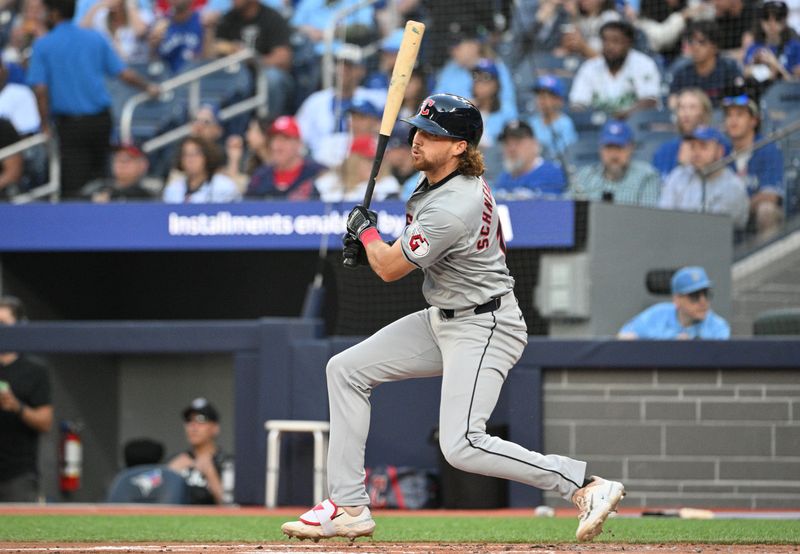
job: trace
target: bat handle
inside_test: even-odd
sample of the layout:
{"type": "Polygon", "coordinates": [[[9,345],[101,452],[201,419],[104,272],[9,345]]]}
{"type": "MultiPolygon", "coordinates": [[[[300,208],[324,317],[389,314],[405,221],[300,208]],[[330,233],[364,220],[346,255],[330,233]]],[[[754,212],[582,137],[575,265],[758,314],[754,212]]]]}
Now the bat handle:
{"type": "Polygon", "coordinates": [[[355,259],[351,258],[345,258],[343,261],[344,268],[345,267],[349,269],[355,269],[358,265],[357,261],[355,259]]]}

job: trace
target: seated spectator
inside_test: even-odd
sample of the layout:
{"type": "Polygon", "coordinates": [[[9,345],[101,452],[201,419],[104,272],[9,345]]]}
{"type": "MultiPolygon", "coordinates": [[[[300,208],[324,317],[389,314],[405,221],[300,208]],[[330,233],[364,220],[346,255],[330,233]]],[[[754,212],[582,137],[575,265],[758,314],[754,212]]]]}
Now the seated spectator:
{"type": "MultiPolygon", "coordinates": [[[[5,198],[11,198],[18,192],[18,188],[23,178],[24,170],[24,161],[22,152],[0,160],[0,199],[5,198]]],[[[21,140],[20,136],[17,132],[12,123],[7,118],[0,118],[0,149],[9,146],[21,140]]]]}
{"type": "Polygon", "coordinates": [[[145,154],[136,145],[118,145],[112,157],[111,176],[91,181],[81,191],[83,196],[96,203],[105,203],[113,201],[145,201],[154,199],[154,194],[142,184],[150,165],[145,154]]]}
{"type": "Polygon", "coordinates": [[[698,21],[691,24],[688,34],[688,46],[691,62],[684,65],[675,70],[670,86],[670,106],[674,106],[678,93],[685,88],[700,88],[708,95],[714,106],[718,106],[722,98],[737,93],[745,83],[736,61],[723,56],[719,53],[720,36],[720,29],[714,21],[698,21]]]}
{"type": "Polygon", "coordinates": [[[173,457],[168,464],[168,468],[180,474],[184,479],[189,490],[189,504],[221,504],[230,502],[233,490],[233,459],[219,448],[216,441],[220,431],[219,424],[219,415],[215,407],[204,398],[196,398],[182,413],[186,438],[189,446],[187,450],[173,457]]]}
{"type": "Polygon", "coordinates": [[[472,35],[461,33],[451,36],[452,43],[449,60],[436,75],[432,93],[450,93],[468,98],[472,98],[473,79],[472,70],[484,59],[489,58],[494,64],[497,71],[500,88],[500,110],[508,120],[518,118],[516,95],[513,79],[506,65],[484,46],[484,39],[476,34],[472,35]]]}
{"type": "Polygon", "coordinates": [[[725,155],[725,138],[720,132],[711,127],[700,126],[695,129],[690,139],[690,165],[686,166],[678,165],[666,178],[659,202],[659,207],[667,209],[726,214],[731,217],[736,228],[741,229],[748,223],[749,204],[744,182],[728,167],[724,167],[703,178],[703,170],[712,163],[717,162],[725,155]]]}
{"type": "Polygon", "coordinates": [[[355,101],[369,101],[382,112],[386,97],[386,90],[366,89],[360,85],[365,76],[366,70],[360,48],[348,44],[338,48],[336,55],[337,60],[336,69],[337,73],[336,86],[314,92],[301,105],[296,116],[303,138],[313,156],[326,137],[336,133],[349,132],[350,118],[348,109],[355,101]]]}
{"type": "Polygon", "coordinates": [[[388,142],[383,161],[386,165],[389,171],[397,180],[401,186],[401,191],[400,196],[403,201],[407,200],[415,190],[420,178],[420,174],[414,167],[414,163],[411,154],[411,146],[408,141],[408,126],[404,124],[397,124],[393,130],[392,134],[388,142]]]}
{"type": "Polygon", "coordinates": [[[759,21],[754,28],[754,41],[746,51],[743,62],[744,72],[748,87],[757,98],[771,83],[780,80],[792,80],[800,76],[800,41],[787,24],[788,7],[783,1],[768,1],[763,4],[759,21]]]}
{"type": "Polygon", "coordinates": [[[719,48],[728,56],[739,61],[742,59],[742,46],[753,39],[751,34],[758,17],[758,3],[750,0],[713,0],[715,10],[714,19],[719,27],[720,35],[719,48]]]}
{"type": "Polygon", "coordinates": [[[31,88],[22,84],[8,82],[9,71],[6,64],[0,60],[0,117],[10,120],[17,132],[23,136],[36,133],[40,128],[41,122],[35,96],[31,88]]]}
{"type": "Polygon", "coordinates": [[[313,180],[326,168],[312,160],[304,158],[303,152],[304,148],[299,127],[295,119],[290,116],[281,116],[270,125],[266,133],[267,158],[270,162],[261,164],[254,172],[248,184],[246,197],[253,198],[297,200],[307,200],[319,198],[313,180]]]}
{"type": "MultiPolygon", "coordinates": [[[[360,136],[353,139],[349,154],[340,167],[324,173],[314,182],[322,201],[330,203],[348,201],[361,201],[365,193],[376,151],[377,146],[375,137],[365,136],[360,136]]],[[[400,184],[383,164],[377,177],[372,201],[378,201],[398,197],[400,192],[400,184]]]]}
{"type": "Polygon", "coordinates": [[[395,29],[381,41],[380,51],[377,70],[369,74],[365,80],[364,85],[367,88],[387,90],[389,86],[393,70],[401,44],[404,31],[403,29],[395,29]]]}
{"type": "Polygon", "coordinates": [[[616,9],[615,0],[578,0],[574,2],[565,2],[564,6],[570,14],[573,23],[562,29],[561,47],[569,54],[575,54],[587,59],[597,56],[601,50],[601,42],[602,28],[607,22],[620,20],[621,16],[616,9]]]}
{"type": "Polygon", "coordinates": [[[414,69],[411,74],[410,78],[405,91],[398,117],[398,121],[416,114],[421,103],[429,95],[428,82],[426,75],[421,69],[414,69]]]}
{"type": "Polygon", "coordinates": [[[222,145],[224,130],[222,124],[218,107],[212,104],[207,103],[201,105],[191,121],[190,132],[190,136],[199,137],[220,146],[222,145]]]}
{"type": "Polygon", "coordinates": [[[513,119],[509,117],[510,110],[503,110],[501,105],[502,91],[497,65],[491,60],[483,57],[472,70],[473,82],[471,93],[472,101],[480,111],[483,119],[484,129],[481,139],[480,146],[484,149],[493,147],[507,122],[513,119]]]}
{"type": "Polygon", "coordinates": [[[504,170],[497,179],[494,187],[495,195],[498,199],[523,199],[544,196],[560,196],[565,191],[566,183],[563,169],[552,162],[543,160],[540,155],[538,142],[531,127],[523,121],[513,120],[505,126],[499,138],[503,148],[503,162],[504,170]]]}
{"type": "MultiPolygon", "coordinates": [[[[784,218],[783,201],[785,194],[783,154],[773,142],[763,147],[737,158],[734,164],[735,171],[744,181],[750,200],[751,219],[760,238],[767,238],[773,235],[779,230],[784,218]]],[[[759,139],[760,113],[757,103],[746,96],[724,98],[723,103],[725,114],[725,131],[732,144],[733,151],[738,152],[751,147],[759,139]]]]}
{"type": "Polygon", "coordinates": [[[522,61],[530,52],[554,52],[562,43],[562,29],[569,25],[570,15],[561,0],[524,0],[518,3],[519,8],[515,11],[511,21],[511,52],[507,58],[511,64],[522,61]]]}
{"type": "Polygon", "coordinates": [[[619,331],[618,339],[652,339],[656,340],[679,339],[728,339],[730,335],[729,324],[710,309],[713,285],[702,266],[680,268],[673,276],[671,280],[672,302],[664,302],[656,304],[645,310],[626,323],[619,331]]]}
{"type": "Polygon", "coordinates": [[[142,9],[135,0],[98,0],[88,9],[79,21],[80,26],[98,31],[110,42],[121,59],[127,63],[146,63],[149,59],[149,51],[147,41],[147,35],[149,28],[153,21],[153,12],[149,9],[142,9]]]}
{"type": "MultiPolygon", "coordinates": [[[[479,36],[485,37],[495,29],[498,18],[498,6],[492,2],[471,2],[467,4],[451,0],[425,0],[419,2],[426,16],[424,20],[427,25],[424,42],[435,47],[423,47],[421,53],[421,61],[422,65],[435,68],[440,68],[445,64],[450,53],[444,46],[452,43],[453,35],[479,36]]],[[[475,59],[463,66],[468,70],[474,65],[475,59]]],[[[468,88],[464,97],[469,97],[468,88]]],[[[456,93],[450,89],[444,92],[456,93]]],[[[406,0],[397,3],[402,5],[406,0]]],[[[488,57],[483,53],[481,57],[488,57]]]]}
{"type": "Polygon", "coordinates": [[[632,158],[635,147],[633,130],[623,121],[609,120],[603,127],[600,138],[600,163],[580,169],[570,181],[568,195],[573,198],[596,201],[601,200],[622,204],[652,207],[657,206],[661,183],[658,173],[648,163],[632,158]]]}
{"type": "Polygon", "coordinates": [[[569,97],[573,109],[591,109],[604,111],[618,119],[624,119],[634,111],[656,107],[661,93],[661,81],[658,67],[650,57],[632,48],[634,37],[634,28],[630,23],[623,21],[612,21],[604,24],[600,31],[602,42],[602,56],[589,59],[582,64],[577,73],[573,82],[569,97]]]}
{"type": "Polygon", "coordinates": [[[241,199],[241,194],[232,179],[216,171],[222,167],[222,153],[220,148],[207,140],[197,137],[187,137],[181,144],[176,168],[182,175],[169,181],[163,192],[163,201],[169,203],[220,203],[237,201],[241,199]]]}
{"type": "Polygon", "coordinates": [[[677,136],[661,144],[655,152],[653,158],[653,165],[664,179],[677,165],[690,165],[690,143],[685,139],[692,134],[695,128],[701,125],[707,126],[711,124],[712,114],[712,107],[711,102],[707,95],[700,88],[686,88],[677,94],[676,105],[674,109],[677,132],[677,136]]]}
{"type": "Polygon", "coordinates": [[[538,78],[533,89],[536,94],[536,101],[537,111],[531,119],[530,123],[545,158],[552,159],[560,159],[565,155],[568,148],[578,140],[577,134],[571,118],[563,112],[565,94],[562,82],[558,77],[550,75],[543,75],[538,78]]]}
{"type": "MultiPolygon", "coordinates": [[[[189,137],[195,137],[203,139],[221,148],[224,144],[223,140],[224,130],[220,118],[219,109],[214,105],[207,103],[201,105],[189,123],[189,137]]],[[[150,173],[167,182],[177,179],[183,176],[174,167],[174,161],[178,154],[180,144],[173,143],[156,152],[152,160],[150,173]]]]}
{"type": "Polygon", "coordinates": [[[252,48],[260,57],[260,63],[267,80],[269,113],[276,116],[287,113],[291,100],[293,81],[291,76],[292,60],[292,51],[290,43],[291,29],[288,23],[280,13],[256,0],[234,0],[232,9],[223,16],[216,29],[215,54],[222,56],[229,55],[245,47],[252,48]]]}
{"type": "Polygon", "coordinates": [[[681,55],[681,37],[692,19],[701,19],[709,10],[713,12],[713,6],[703,2],[691,3],[686,0],[641,0],[639,13],[634,22],[635,26],[643,32],[652,50],[661,54],[666,65],[670,64],[681,55]]]}
{"type": "MultiPolygon", "coordinates": [[[[314,43],[317,54],[322,54],[324,46],[323,41],[325,29],[331,25],[337,12],[342,9],[356,4],[361,0],[299,0],[296,4],[290,22],[292,27],[296,29],[314,43]]],[[[343,20],[338,22],[341,26],[353,28],[357,26],[366,29],[371,29],[374,25],[374,10],[372,6],[365,6],[353,12],[343,20]]]]}
{"type": "Polygon", "coordinates": [[[382,111],[370,101],[362,99],[354,99],[347,111],[349,118],[347,131],[333,133],[322,138],[313,153],[314,160],[327,167],[335,167],[340,165],[347,156],[351,142],[356,137],[364,135],[374,136],[378,134],[382,117],[382,111]]]}
{"type": "Polygon", "coordinates": [[[33,42],[48,33],[46,10],[43,0],[22,0],[20,11],[14,17],[8,42],[5,46],[2,55],[4,65],[8,65],[10,70],[13,62],[16,69],[22,69],[22,80],[13,79],[13,74],[11,81],[20,84],[25,84],[25,72],[29,59],[33,42]]]}
{"type": "Polygon", "coordinates": [[[194,9],[192,0],[170,0],[171,9],[162,17],[158,19],[149,35],[150,45],[157,56],[166,63],[172,73],[179,73],[187,63],[212,56],[212,50],[210,40],[212,33],[204,27],[199,10],[194,9]]]}

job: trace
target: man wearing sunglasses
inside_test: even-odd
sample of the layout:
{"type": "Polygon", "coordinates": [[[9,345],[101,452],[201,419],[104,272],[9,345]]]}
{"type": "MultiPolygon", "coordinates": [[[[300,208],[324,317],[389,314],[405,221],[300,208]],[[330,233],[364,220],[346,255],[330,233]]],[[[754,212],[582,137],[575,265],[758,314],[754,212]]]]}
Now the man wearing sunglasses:
{"type": "Polygon", "coordinates": [[[654,339],[658,340],[681,339],[728,339],[730,335],[730,328],[726,320],[712,311],[710,306],[711,302],[713,285],[702,266],[687,266],[676,271],[671,280],[672,301],[655,304],[642,312],[626,323],[619,331],[618,339],[654,339]]]}

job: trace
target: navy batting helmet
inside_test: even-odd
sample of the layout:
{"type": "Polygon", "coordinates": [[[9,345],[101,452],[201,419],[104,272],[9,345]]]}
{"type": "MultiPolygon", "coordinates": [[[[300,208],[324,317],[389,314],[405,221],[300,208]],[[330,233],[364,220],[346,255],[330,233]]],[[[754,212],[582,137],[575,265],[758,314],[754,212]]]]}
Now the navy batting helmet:
{"type": "Polygon", "coordinates": [[[480,112],[470,101],[463,97],[451,94],[434,94],[423,100],[416,115],[402,120],[413,126],[409,135],[409,143],[413,142],[413,137],[417,129],[421,129],[431,134],[441,136],[464,140],[473,146],[477,146],[481,138],[483,130],[483,124],[480,112]]]}

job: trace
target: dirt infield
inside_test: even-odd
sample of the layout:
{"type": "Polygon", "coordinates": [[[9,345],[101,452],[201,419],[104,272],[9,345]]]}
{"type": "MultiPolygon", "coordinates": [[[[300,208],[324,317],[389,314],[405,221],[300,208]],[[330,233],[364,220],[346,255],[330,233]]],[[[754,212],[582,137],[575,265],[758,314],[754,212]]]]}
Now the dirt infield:
{"type": "Polygon", "coordinates": [[[516,554],[543,554],[569,552],[592,554],[657,554],[662,553],[683,554],[780,554],[800,552],[800,547],[785,545],[725,545],[691,544],[640,545],[622,544],[564,544],[554,545],[532,544],[472,544],[378,543],[367,541],[358,541],[352,544],[346,541],[336,541],[315,543],[294,541],[284,543],[246,544],[108,544],[102,545],[84,544],[0,543],[0,554],[20,553],[84,554],[145,554],[158,553],[181,554],[195,553],[204,554],[262,554],[285,553],[346,554],[450,554],[455,553],[474,554],[493,553],[516,554]]]}

